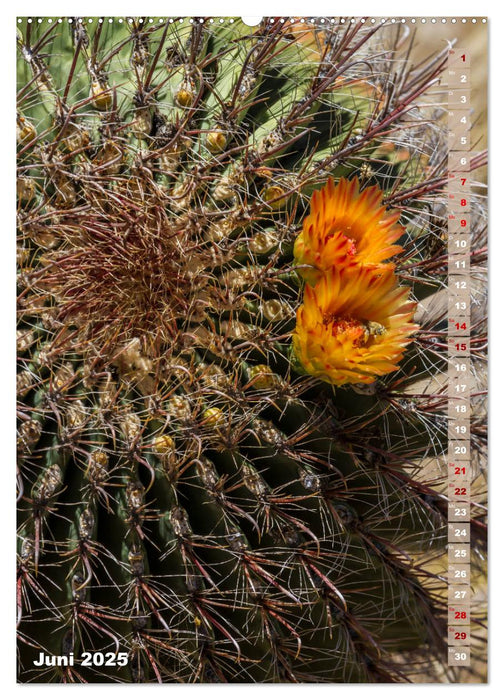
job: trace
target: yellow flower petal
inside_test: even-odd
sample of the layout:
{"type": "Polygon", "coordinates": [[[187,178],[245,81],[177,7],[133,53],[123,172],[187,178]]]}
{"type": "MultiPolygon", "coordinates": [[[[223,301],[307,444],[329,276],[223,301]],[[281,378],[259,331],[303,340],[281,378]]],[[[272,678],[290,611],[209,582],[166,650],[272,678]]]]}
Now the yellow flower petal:
{"type": "Polygon", "coordinates": [[[378,186],[369,187],[360,192],[358,178],[348,181],[342,177],[336,187],[330,178],[324,188],[312,194],[310,214],[303,220],[303,229],[295,241],[294,256],[297,263],[305,267],[300,268],[301,274],[310,284],[314,284],[324,271],[334,266],[345,266],[351,264],[362,264],[370,267],[383,266],[392,267],[391,263],[387,265],[383,262],[402,250],[401,246],[393,245],[404,232],[404,227],[398,224],[400,213],[396,211],[389,211],[382,205],[383,193],[378,186]]]}
{"type": "Polygon", "coordinates": [[[338,386],[348,383],[372,383],[377,377],[396,370],[413,333],[418,327],[411,322],[416,305],[408,301],[409,289],[398,285],[398,279],[390,268],[372,268],[359,265],[352,265],[343,268],[331,267],[314,287],[306,286],[303,305],[298,309],[296,328],[293,337],[293,348],[298,360],[306,372],[338,386]]]}

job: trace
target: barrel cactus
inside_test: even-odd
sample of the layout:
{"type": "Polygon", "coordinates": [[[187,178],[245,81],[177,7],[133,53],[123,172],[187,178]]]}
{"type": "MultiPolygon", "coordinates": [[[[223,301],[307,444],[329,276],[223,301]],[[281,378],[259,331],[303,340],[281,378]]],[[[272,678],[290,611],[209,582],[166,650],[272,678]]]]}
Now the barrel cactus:
{"type": "MultiPolygon", "coordinates": [[[[447,450],[446,207],[447,148],[443,112],[429,96],[446,64],[446,51],[417,66],[409,61],[410,40],[404,27],[365,21],[266,19],[253,28],[236,19],[47,19],[18,21],[18,210],[19,249],[18,410],[18,680],[25,682],[384,682],[457,680],[459,672],[446,664],[446,460],[447,450]],[[92,665],[34,665],[40,654],[82,656],[92,653],[92,665]]],[[[474,196],[472,269],[481,274],[485,233],[485,206],[474,196]]],[[[478,296],[480,313],[472,327],[473,366],[482,361],[485,345],[484,303],[478,296]]],[[[472,437],[475,456],[485,451],[480,387],[475,388],[472,437]]],[[[473,504],[473,551],[484,558],[484,507],[473,504]]]]}

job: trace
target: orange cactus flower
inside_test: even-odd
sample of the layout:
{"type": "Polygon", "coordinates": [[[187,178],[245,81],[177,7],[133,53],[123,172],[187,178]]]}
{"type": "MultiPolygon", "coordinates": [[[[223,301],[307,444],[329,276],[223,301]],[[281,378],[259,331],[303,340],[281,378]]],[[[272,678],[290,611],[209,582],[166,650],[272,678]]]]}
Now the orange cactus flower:
{"type": "Polygon", "coordinates": [[[356,177],[350,181],[342,178],[337,185],[330,179],[322,189],[312,194],[310,214],[303,220],[303,229],[295,241],[294,256],[297,263],[308,267],[301,267],[300,271],[306,281],[313,285],[319,280],[322,273],[333,266],[344,266],[355,263],[372,267],[383,266],[385,260],[403,250],[401,246],[393,245],[404,232],[404,227],[398,224],[400,213],[394,210],[387,211],[382,204],[383,193],[378,186],[368,187],[359,193],[359,181],[356,177]]]}
{"type": "Polygon", "coordinates": [[[337,386],[349,383],[371,383],[378,377],[396,370],[413,333],[419,327],[411,322],[416,304],[408,301],[409,288],[399,286],[393,270],[386,268],[377,269],[361,266],[350,266],[342,269],[334,267],[327,271],[314,287],[306,285],[303,305],[297,310],[297,323],[293,338],[293,350],[299,362],[306,372],[337,386]]]}

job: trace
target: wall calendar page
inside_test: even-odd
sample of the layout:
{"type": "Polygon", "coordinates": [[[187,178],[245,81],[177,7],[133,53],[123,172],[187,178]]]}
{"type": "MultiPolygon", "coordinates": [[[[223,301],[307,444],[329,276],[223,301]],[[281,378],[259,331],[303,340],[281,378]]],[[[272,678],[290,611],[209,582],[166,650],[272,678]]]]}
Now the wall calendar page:
{"type": "Polygon", "coordinates": [[[163,16],[17,17],[17,573],[16,577],[17,679],[20,684],[375,683],[483,684],[487,681],[486,613],[487,417],[487,19],[483,17],[279,16],[258,18],[163,16]]]}

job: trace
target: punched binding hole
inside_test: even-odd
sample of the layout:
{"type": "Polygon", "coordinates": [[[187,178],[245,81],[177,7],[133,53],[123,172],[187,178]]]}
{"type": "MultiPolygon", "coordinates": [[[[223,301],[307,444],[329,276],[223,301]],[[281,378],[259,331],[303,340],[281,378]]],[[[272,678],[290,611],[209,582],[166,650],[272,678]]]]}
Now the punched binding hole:
{"type": "Polygon", "coordinates": [[[263,18],[261,17],[241,17],[241,20],[245,25],[250,26],[255,26],[259,25],[263,18]]]}

